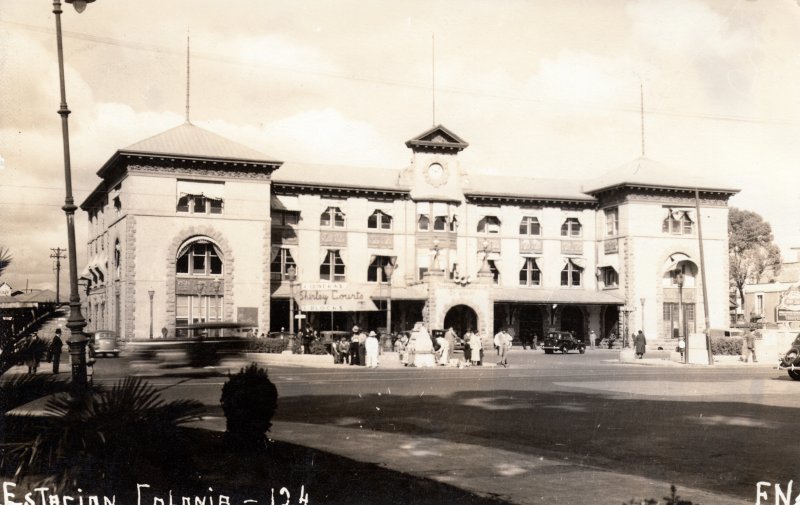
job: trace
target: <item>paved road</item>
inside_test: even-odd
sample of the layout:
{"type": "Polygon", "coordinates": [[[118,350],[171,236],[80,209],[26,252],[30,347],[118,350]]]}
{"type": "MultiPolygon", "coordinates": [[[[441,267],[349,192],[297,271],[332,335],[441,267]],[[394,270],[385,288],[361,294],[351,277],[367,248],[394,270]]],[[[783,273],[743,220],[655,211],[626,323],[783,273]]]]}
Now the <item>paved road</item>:
{"type": "MultiPolygon", "coordinates": [[[[416,441],[438,441],[460,447],[485,448],[520,457],[574,464],[672,483],[681,488],[695,488],[755,501],[756,485],[760,480],[787,485],[795,476],[792,460],[797,449],[793,444],[796,412],[795,402],[800,384],[788,379],[785,374],[766,367],[649,367],[605,362],[614,356],[606,352],[561,356],[512,351],[512,368],[426,369],[367,369],[346,366],[330,369],[270,367],[270,376],[277,386],[281,397],[275,420],[288,428],[309,424],[367,433],[402,434],[405,445],[416,441]]],[[[153,379],[168,398],[193,397],[207,404],[210,418],[222,418],[218,403],[222,377],[162,377],[153,379]]],[[[98,381],[124,374],[124,359],[98,364],[98,381]]],[[[544,467],[529,471],[548,472],[544,467]]]]}

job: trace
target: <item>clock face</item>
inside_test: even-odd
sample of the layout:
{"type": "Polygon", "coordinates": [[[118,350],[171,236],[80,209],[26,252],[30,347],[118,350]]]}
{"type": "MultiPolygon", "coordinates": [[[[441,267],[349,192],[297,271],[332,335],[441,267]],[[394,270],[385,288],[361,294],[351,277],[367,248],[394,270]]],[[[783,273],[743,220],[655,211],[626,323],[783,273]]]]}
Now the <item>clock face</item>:
{"type": "Polygon", "coordinates": [[[432,163],[428,168],[428,176],[432,179],[440,179],[444,174],[444,170],[442,166],[438,163],[432,163]]]}

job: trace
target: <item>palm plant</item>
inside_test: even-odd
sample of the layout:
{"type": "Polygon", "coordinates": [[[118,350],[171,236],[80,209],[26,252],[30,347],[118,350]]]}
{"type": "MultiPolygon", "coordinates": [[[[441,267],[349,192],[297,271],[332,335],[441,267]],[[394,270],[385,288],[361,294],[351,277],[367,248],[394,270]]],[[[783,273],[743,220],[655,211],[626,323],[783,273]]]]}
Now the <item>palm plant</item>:
{"type": "Polygon", "coordinates": [[[2,275],[7,268],[12,262],[13,258],[8,248],[0,246],[0,275],[2,275]]]}
{"type": "Polygon", "coordinates": [[[186,434],[179,425],[198,418],[202,410],[202,404],[192,400],[164,402],[156,388],[138,378],[126,378],[109,389],[87,394],[77,399],[66,396],[55,396],[47,403],[44,416],[36,418],[29,416],[7,416],[8,430],[19,434],[21,441],[7,445],[9,449],[3,458],[6,467],[12,466],[16,478],[35,475],[47,475],[41,483],[59,488],[91,485],[111,490],[130,486],[136,482],[171,485],[191,480],[188,446],[186,434]]]}

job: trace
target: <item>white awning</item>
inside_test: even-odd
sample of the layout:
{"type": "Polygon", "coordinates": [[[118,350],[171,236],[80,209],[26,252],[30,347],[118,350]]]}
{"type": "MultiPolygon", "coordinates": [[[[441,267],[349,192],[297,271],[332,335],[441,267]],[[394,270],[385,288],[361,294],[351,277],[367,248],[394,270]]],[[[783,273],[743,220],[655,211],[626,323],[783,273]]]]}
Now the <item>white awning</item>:
{"type": "Polygon", "coordinates": [[[417,202],[416,205],[416,211],[417,215],[430,215],[431,211],[431,207],[430,202],[417,202]]]}
{"type": "Polygon", "coordinates": [[[219,200],[224,199],[224,183],[218,183],[191,181],[177,180],[177,191],[180,197],[189,195],[198,196],[203,196],[210,199],[219,200]]]}
{"type": "Polygon", "coordinates": [[[449,207],[447,203],[441,202],[434,202],[432,205],[432,212],[434,217],[441,217],[439,216],[449,217],[449,207]]]}

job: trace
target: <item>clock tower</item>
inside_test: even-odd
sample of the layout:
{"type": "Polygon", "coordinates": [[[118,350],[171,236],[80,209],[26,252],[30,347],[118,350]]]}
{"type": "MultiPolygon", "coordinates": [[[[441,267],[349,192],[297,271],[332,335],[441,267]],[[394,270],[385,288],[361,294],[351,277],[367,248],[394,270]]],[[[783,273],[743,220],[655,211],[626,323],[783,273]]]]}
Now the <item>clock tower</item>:
{"type": "Polygon", "coordinates": [[[410,148],[413,154],[411,166],[406,169],[401,173],[400,182],[406,184],[411,187],[411,198],[416,201],[439,202],[463,202],[463,196],[462,187],[466,181],[466,173],[461,169],[457,156],[469,144],[443,126],[439,125],[406,142],[406,146],[410,148]]]}

